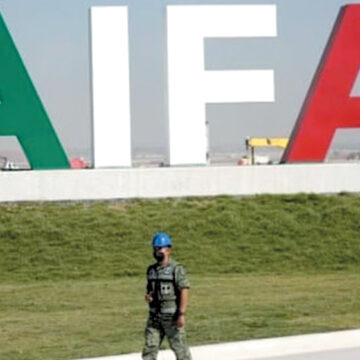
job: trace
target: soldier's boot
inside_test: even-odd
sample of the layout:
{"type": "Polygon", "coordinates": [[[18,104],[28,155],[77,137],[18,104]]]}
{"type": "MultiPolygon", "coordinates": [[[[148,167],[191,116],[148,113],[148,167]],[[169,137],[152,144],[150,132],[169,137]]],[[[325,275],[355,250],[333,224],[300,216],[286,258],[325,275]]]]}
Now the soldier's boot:
{"type": "Polygon", "coordinates": [[[145,347],[143,350],[142,355],[142,359],[145,360],[155,360],[157,359],[158,349],[154,348],[145,347]]]}

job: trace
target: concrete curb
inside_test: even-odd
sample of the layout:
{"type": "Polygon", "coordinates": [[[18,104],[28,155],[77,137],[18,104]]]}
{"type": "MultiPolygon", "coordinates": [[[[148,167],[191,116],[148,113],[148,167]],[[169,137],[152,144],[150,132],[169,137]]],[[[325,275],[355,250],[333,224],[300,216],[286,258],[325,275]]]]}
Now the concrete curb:
{"type": "MultiPolygon", "coordinates": [[[[273,357],[335,350],[354,348],[360,347],[360,330],[354,330],[306,335],[283,337],[267,339],[244,341],[192,347],[191,352],[194,360],[239,360],[262,359],[273,357]]],[[[85,359],[82,360],[141,360],[141,356],[139,353],[99,358],[85,359]]],[[[176,360],[174,355],[170,350],[160,351],[158,358],[160,360],[176,360]]]]}

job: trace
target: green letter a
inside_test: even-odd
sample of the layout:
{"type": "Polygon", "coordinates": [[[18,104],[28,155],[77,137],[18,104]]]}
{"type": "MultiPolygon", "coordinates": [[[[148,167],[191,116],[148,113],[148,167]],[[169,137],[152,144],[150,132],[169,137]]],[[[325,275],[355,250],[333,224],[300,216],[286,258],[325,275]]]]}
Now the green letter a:
{"type": "Polygon", "coordinates": [[[32,169],[50,169],[69,168],[69,163],[65,153],[29,76],[13,41],[0,13],[0,128],[0,136],[17,136],[18,140],[22,147],[32,169]]]}

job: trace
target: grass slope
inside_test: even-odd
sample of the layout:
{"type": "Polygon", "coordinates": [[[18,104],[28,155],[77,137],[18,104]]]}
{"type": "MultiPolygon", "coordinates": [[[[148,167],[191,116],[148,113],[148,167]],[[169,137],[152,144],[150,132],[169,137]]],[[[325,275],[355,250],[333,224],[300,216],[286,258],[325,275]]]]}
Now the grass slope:
{"type": "Polygon", "coordinates": [[[146,265],[151,259],[149,243],[152,234],[159,230],[169,232],[174,238],[177,259],[183,262],[192,274],[316,272],[339,270],[360,270],[360,197],[349,195],[337,196],[299,195],[295,196],[260,196],[252,198],[239,198],[227,197],[171,200],[64,204],[55,203],[4,205],[0,207],[0,281],[19,282],[41,280],[88,279],[111,279],[119,277],[143,275],[146,265]]]}

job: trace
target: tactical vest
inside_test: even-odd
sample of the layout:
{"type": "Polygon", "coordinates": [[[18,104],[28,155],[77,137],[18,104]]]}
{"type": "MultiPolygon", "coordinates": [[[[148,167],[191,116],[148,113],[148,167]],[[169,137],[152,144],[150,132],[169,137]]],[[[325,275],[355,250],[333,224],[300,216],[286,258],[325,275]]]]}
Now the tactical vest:
{"type": "Polygon", "coordinates": [[[147,273],[148,287],[148,291],[150,290],[152,294],[153,301],[149,304],[150,308],[150,312],[154,313],[167,314],[175,314],[177,310],[179,298],[179,294],[176,286],[175,279],[175,269],[178,264],[171,261],[168,266],[164,267],[154,265],[149,268],[147,273]]]}

